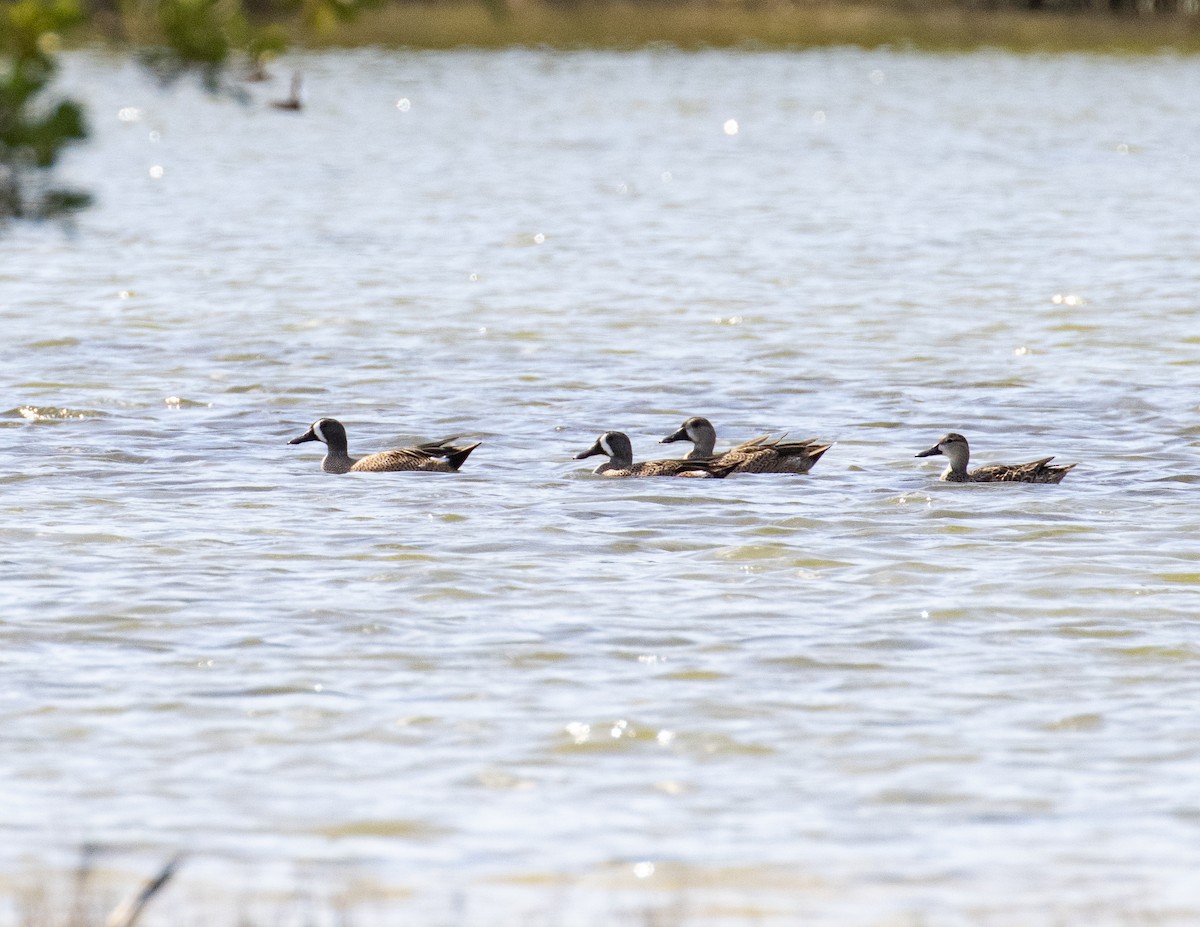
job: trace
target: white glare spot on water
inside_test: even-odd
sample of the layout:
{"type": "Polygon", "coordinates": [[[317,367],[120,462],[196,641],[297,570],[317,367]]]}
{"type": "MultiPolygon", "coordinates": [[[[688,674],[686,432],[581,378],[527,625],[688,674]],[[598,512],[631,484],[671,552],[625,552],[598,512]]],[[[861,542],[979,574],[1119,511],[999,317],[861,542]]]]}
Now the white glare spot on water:
{"type": "Polygon", "coordinates": [[[739,122],[735,119],[727,119],[723,126],[724,133],[729,136],[733,136],[739,133],[739,122]]]}
{"type": "Polygon", "coordinates": [[[723,325],[729,325],[733,326],[741,324],[743,320],[743,316],[737,315],[739,316],[731,316],[727,318],[720,317],[714,318],[714,324],[723,325]]]}
{"type": "Polygon", "coordinates": [[[666,746],[673,742],[676,737],[675,732],[664,729],[659,732],[656,736],[657,742],[661,745],[666,746]]]}
{"type": "Polygon", "coordinates": [[[875,85],[880,85],[884,83],[885,78],[883,70],[876,69],[871,72],[869,76],[870,82],[875,85]]]}
{"type": "Polygon", "coordinates": [[[1052,302],[1057,305],[1078,306],[1085,305],[1085,301],[1082,297],[1075,294],[1055,294],[1052,298],[1052,302]]]}
{"type": "Polygon", "coordinates": [[[820,125],[826,123],[826,115],[824,111],[820,110],[814,112],[812,119],[815,124],[820,125]]]}
{"type": "Polygon", "coordinates": [[[566,733],[572,738],[574,743],[578,745],[587,742],[590,738],[590,725],[580,722],[571,722],[565,726],[566,733]]]}
{"type": "Polygon", "coordinates": [[[164,173],[164,168],[160,165],[152,165],[149,170],[149,176],[153,179],[159,179],[163,177],[164,173]]]}
{"type": "Polygon", "coordinates": [[[148,133],[148,138],[151,143],[157,143],[161,141],[161,133],[157,130],[153,130],[148,133]]]}
{"type": "Polygon", "coordinates": [[[468,280],[472,282],[477,282],[479,279],[479,275],[473,272],[468,275],[468,280]]]}
{"type": "Polygon", "coordinates": [[[411,101],[407,98],[400,98],[395,105],[397,109],[402,112],[408,112],[411,108],[411,101]]]}
{"type": "Polygon", "coordinates": [[[164,399],[164,403],[168,406],[173,408],[177,408],[181,407],[183,401],[181,397],[175,396],[171,396],[164,399]]]}
{"type": "Polygon", "coordinates": [[[313,691],[319,693],[323,691],[323,684],[315,684],[313,687],[313,691]]]}
{"type": "Polygon", "coordinates": [[[655,664],[660,662],[660,657],[656,655],[648,655],[644,654],[637,657],[638,662],[644,664],[655,664]]]}
{"type": "Polygon", "coordinates": [[[651,877],[655,871],[655,866],[652,862],[646,861],[635,863],[633,867],[633,872],[636,878],[641,879],[645,879],[651,877]]]}
{"type": "Polygon", "coordinates": [[[919,616],[923,619],[928,619],[930,616],[930,612],[927,610],[922,610],[919,616]]]}
{"type": "Polygon", "coordinates": [[[672,172],[668,171],[662,172],[661,178],[663,182],[671,182],[673,178],[672,172]]]}
{"type": "Polygon", "coordinates": [[[545,242],[546,238],[544,234],[539,232],[534,235],[533,238],[534,243],[539,245],[545,242]]]}
{"type": "MultiPolygon", "coordinates": [[[[628,722],[624,720],[617,720],[614,724],[610,731],[610,736],[615,739],[618,739],[624,735],[628,727],[628,722]]],[[[630,731],[631,735],[634,732],[630,731]]]]}
{"type": "Polygon", "coordinates": [[[124,107],[118,110],[117,118],[122,122],[129,123],[139,121],[143,116],[143,111],[135,107],[124,107]]]}
{"type": "Polygon", "coordinates": [[[627,194],[629,191],[629,186],[625,183],[621,183],[617,185],[617,192],[621,194],[627,194]]]}
{"type": "Polygon", "coordinates": [[[1126,155],[1130,154],[1130,145],[1123,143],[1117,145],[1116,150],[1119,154],[1126,155]]]}
{"type": "Polygon", "coordinates": [[[1013,353],[1017,356],[1025,356],[1031,353],[1030,349],[1026,346],[1021,346],[1014,349],[1013,353]]]}
{"type": "Polygon", "coordinates": [[[133,291],[127,290],[122,290],[118,292],[118,298],[122,300],[126,300],[131,298],[134,294],[133,291]]]}

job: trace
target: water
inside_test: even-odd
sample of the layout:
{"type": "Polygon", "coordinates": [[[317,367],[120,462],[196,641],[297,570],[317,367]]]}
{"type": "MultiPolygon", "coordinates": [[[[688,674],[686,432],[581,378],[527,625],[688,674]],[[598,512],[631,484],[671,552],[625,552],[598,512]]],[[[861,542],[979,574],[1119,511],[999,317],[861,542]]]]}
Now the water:
{"type": "Polygon", "coordinates": [[[7,885],[70,867],[85,841],[130,883],[179,848],[191,853],[184,875],[151,912],[166,920],[228,910],[308,924],[340,910],[357,923],[550,924],[1194,924],[1199,917],[1200,639],[1199,469],[1200,127],[1194,111],[1197,59],[948,55],[842,50],[787,53],[353,52],[302,58],[308,108],[300,115],[265,108],[285,91],[287,69],[247,107],[184,85],[162,92],[124,59],[74,54],[63,81],[93,112],[94,140],[70,158],[65,174],[99,198],[75,229],[11,228],[0,257],[4,349],[0,516],[3,550],[0,867],[7,885]],[[608,428],[628,431],[638,458],[683,453],[654,443],[694,413],[712,417],[725,443],[771,431],[837,442],[810,476],[694,481],[602,481],[570,458],[608,428]],[[358,453],[459,433],[483,442],[459,475],[324,475],[316,445],[285,444],[323,414],[342,418],[358,453]],[[948,429],[967,433],[978,464],[1055,456],[1078,466],[1060,487],[938,484],[939,460],[912,459],[948,429]]]}

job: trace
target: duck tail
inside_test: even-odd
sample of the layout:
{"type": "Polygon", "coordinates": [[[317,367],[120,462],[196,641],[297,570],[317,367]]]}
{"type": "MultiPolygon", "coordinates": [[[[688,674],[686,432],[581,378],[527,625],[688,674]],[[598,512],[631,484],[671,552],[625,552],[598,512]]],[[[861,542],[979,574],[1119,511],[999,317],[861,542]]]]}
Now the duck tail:
{"type": "Polygon", "coordinates": [[[819,445],[808,445],[807,451],[803,454],[805,458],[815,464],[826,452],[832,448],[833,444],[819,445]]]}
{"type": "Polygon", "coordinates": [[[476,443],[465,447],[452,448],[454,447],[443,447],[445,460],[452,470],[457,471],[473,451],[479,446],[481,442],[476,443]]]}
{"type": "Polygon", "coordinates": [[[1060,466],[1046,466],[1042,469],[1050,476],[1051,481],[1056,484],[1061,482],[1068,472],[1076,466],[1076,463],[1060,466]]]}
{"type": "Polygon", "coordinates": [[[736,461],[729,463],[723,463],[719,457],[708,462],[704,469],[713,477],[723,479],[738,469],[740,462],[736,461]]]}

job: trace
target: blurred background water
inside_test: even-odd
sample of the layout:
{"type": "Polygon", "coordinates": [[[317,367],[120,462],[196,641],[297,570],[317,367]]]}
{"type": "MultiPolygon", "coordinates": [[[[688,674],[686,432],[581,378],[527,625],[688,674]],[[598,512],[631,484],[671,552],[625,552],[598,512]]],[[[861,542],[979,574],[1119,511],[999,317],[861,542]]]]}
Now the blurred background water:
{"type": "Polygon", "coordinates": [[[96,130],[66,172],[99,199],[73,228],[14,226],[0,242],[2,611],[0,615],[0,871],[9,885],[26,871],[69,869],[82,843],[100,843],[133,872],[187,849],[187,880],[157,913],[263,909],[300,890],[359,923],[547,924],[654,923],[960,924],[1195,923],[1200,917],[1200,729],[1199,328],[1200,64],[1195,58],[946,54],[839,49],[801,52],[332,52],[291,59],[248,106],[183,84],[163,91],[124,57],[71,54],[63,85],[90,105],[96,130]],[[628,431],[638,459],[683,453],[654,443],[696,413],[712,417],[724,443],[773,432],[837,442],[810,476],[603,482],[570,458],[608,428],[628,431]],[[459,475],[321,473],[317,445],[285,445],[325,414],[345,421],[354,453],[457,434],[483,442],[459,475]],[[912,459],[948,429],[966,433],[978,464],[1049,456],[1080,464],[1060,487],[938,484],[939,460],[912,459]],[[305,74],[306,110],[274,112],[291,66],[305,74]]]}

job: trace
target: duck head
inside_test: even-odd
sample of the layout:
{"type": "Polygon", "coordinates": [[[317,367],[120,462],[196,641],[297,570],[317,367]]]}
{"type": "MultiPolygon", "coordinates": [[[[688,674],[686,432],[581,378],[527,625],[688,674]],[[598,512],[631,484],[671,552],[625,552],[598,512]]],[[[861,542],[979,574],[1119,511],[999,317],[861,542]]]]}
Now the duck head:
{"type": "Polygon", "coordinates": [[[715,428],[707,418],[696,416],[686,420],[680,428],[660,441],[663,444],[681,441],[688,441],[693,443],[697,451],[706,455],[710,455],[715,447],[716,437],[715,428]]]}
{"type": "Polygon", "coordinates": [[[623,465],[627,466],[632,463],[632,452],[630,439],[622,432],[609,431],[601,435],[592,446],[585,451],[575,455],[573,459],[578,460],[597,455],[607,455],[614,465],[623,465]]]}
{"type": "Polygon", "coordinates": [[[966,438],[959,433],[947,433],[941,437],[935,445],[915,455],[915,457],[925,457],[937,455],[943,455],[949,458],[951,468],[957,471],[965,471],[969,457],[969,446],[966,438]]]}
{"type": "Polygon", "coordinates": [[[322,418],[313,423],[305,433],[288,441],[289,444],[298,444],[313,441],[319,441],[331,447],[345,447],[347,442],[345,428],[339,421],[329,418],[322,418]]]}

